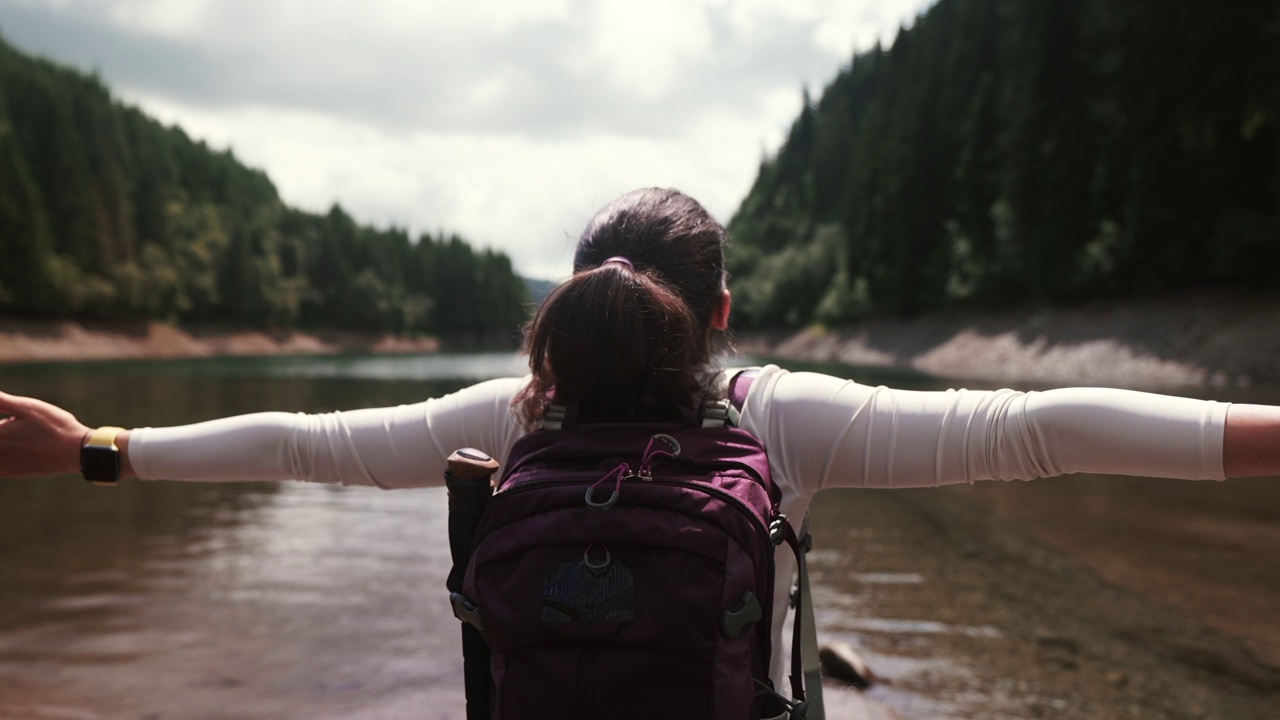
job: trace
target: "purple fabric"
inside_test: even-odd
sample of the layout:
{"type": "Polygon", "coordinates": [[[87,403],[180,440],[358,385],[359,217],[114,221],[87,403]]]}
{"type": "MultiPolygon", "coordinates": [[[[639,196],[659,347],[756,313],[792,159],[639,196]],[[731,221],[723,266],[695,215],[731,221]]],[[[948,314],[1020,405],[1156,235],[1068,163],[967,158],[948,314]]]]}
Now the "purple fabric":
{"type": "Polygon", "coordinates": [[[761,443],[747,432],[734,428],[679,428],[639,425],[590,425],[570,431],[536,431],[519,440],[508,459],[506,473],[481,522],[462,592],[479,606],[493,655],[494,717],[626,718],[759,718],[762,700],[754,681],[768,679],[774,547],[766,530],[780,502],[761,443]],[[586,507],[585,490],[623,463],[638,469],[652,436],[658,431],[675,437],[681,448],[678,458],[649,452],[652,480],[628,473],[620,483],[618,503],[603,512],[586,507]],[[741,604],[745,592],[753,594],[762,609],[762,617],[729,638],[721,617],[741,604]]]}
{"type": "Polygon", "coordinates": [[[740,411],[744,408],[747,396],[749,392],[750,388],[759,372],[758,369],[748,369],[740,372],[734,375],[730,382],[729,389],[729,399],[732,405],[740,411]]]}

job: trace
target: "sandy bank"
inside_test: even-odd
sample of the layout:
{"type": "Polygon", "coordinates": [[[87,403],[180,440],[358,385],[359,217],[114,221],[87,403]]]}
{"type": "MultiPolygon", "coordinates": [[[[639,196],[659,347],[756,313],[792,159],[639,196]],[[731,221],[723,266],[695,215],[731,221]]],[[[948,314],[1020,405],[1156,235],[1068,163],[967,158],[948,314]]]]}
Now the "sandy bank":
{"type": "Polygon", "coordinates": [[[815,327],[794,333],[744,335],[737,342],[740,352],[789,359],[909,369],[937,376],[970,380],[1146,386],[1280,384],[1280,298],[1242,297],[1220,293],[1185,295],[1154,300],[1061,309],[936,316],[909,321],[877,319],[852,328],[833,331],[815,327]]]}
{"type": "MultiPolygon", "coordinates": [[[[813,327],[797,332],[743,333],[736,342],[741,353],[788,359],[907,369],[960,380],[1118,385],[1134,387],[1280,385],[1280,297],[1243,297],[1226,293],[1203,293],[1148,300],[1060,309],[941,315],[909,320],[872,320],[853,328],[835,330],[813,327]]],[[[438,339],[343,333],[266,332],[204,328],[180,328],[163,323],[34,322],[0,318],[0,362],[95,360],[358,353],[426,353],[440,350],[438,339]]]]}
{"type": "Polygon", "coordinates": [[[0,319],[0,362],[24,362],[191,358],[215,356],[311,355],[345,353],[425,353],[440,350],[436,338],[404,338],[395,336],[338,332],[307,333],[296,331],[269,332],[204,328],[181,328],[158,322],[109,323],[105,322],[46,322],[0,319]]]}

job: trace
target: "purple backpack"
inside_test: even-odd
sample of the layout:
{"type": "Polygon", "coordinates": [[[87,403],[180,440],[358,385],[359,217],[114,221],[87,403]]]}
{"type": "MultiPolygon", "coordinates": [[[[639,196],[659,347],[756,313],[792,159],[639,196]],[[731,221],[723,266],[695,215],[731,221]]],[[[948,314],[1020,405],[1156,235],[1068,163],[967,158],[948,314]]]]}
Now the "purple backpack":
{"type": "MultiPolygon", "coordinates": [[[[492,718],[751,719],[802,715],[804,709],[773,691],[769,678],[775,547],[785,540],[799,553],[794,531],[779,510],[779,491],[771,480],[766,453],[759,439],[734,426],[751,378],[734,378],[733,402],[709,403],[697,427],[650,424],[592,424],[573,427],[555,407],[541,428],[518,440],[507,460],[505,473],[479,519],[460,592],[452,595],[457,616],[478,629],[490,651],[487,711],[492,718]]],[[[468,679],[468,704],[472,703],[473,679],[468,679]]]]}

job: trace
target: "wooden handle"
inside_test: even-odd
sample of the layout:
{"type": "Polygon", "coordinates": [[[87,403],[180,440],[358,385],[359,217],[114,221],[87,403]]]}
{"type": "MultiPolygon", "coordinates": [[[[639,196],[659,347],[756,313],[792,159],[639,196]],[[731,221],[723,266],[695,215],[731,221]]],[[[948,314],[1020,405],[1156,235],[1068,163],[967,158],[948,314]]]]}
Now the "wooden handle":
{"type": "Polygon", "coordinates": [[[472,448],[464,448],[455,451],[448,457],[448,471],[451,475],[460,480],[478,480],[492,475],[499,466],[498,462],[483,452],[472,448]]]}

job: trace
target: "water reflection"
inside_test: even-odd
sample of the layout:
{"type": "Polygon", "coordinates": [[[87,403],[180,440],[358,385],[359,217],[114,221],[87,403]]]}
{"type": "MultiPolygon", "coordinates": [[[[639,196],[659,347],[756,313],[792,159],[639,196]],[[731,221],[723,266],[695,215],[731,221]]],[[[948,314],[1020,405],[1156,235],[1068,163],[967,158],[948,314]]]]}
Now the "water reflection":
{"type": "MultiPolygon", "coordinates": [[[[441,490],[383,492],[290,484],[235,484],[129,483],[111,490],[88,486],[76,477],[0,484],[0,709],[2,717],[454,717],[459,707],[456,622],[436,596],[448,564],[441,490]]],[[[388,372],[382,358],[343,361],[356,378],[309,379],[293,361],[138,363],[2,368],[0,382],[8,392],[41,396],[71,408],[89,424],[166,425],[266,409],[308,411],[397,404],[446,393],[469,382],[426,364],[398,369],[399,380],[359,380],[388,372]]],[[[473,363],[451,359],[447,367],[499,367],[492,358],[476,356],[473,363]]]]}
{"type": "MultiPolygon", "coordinates": [[[[112,491],[91,487],[76,478],[0,483],[0,718],[459,718],[462,704],[456,625],[440,591],[448,565],[443,492],[433,489],[394,492],[297,484],[129,483],[112,491]]],[[[891,711],[836,692],[830,704],[851,716],[923,718],[1124,717],[1136,702],[1151,717],[1253,717],[1274,676],[1250,654],[1210,631],[1188,596],[1237,610],[1254,636],[1274,622],[1280,493],[1276,482],[1204,484],[1075,477],[1050,483],[994,484],[930,491],[828,493],[815,506],[814,594],[824,638],[853,643],[887,681],[868,693],[891,711]],[[1124,589],[1137,581],[1161,582],[1175,609],[1124,589]],[[1184,660],[1191,652],[1216,666],[1215,676],[1184,660]]],[[[265,359],[0,367],[0,388],[63,403],[91,424],[166,425],[267,409],[310,412],[399,404],[444,394],[483,377],[524,372],[520,359],[508,354],[388,358],[265,359]]],[[[924,388],[937,382],[921,375],[860,375],[861,381],[924,388]]]]}

